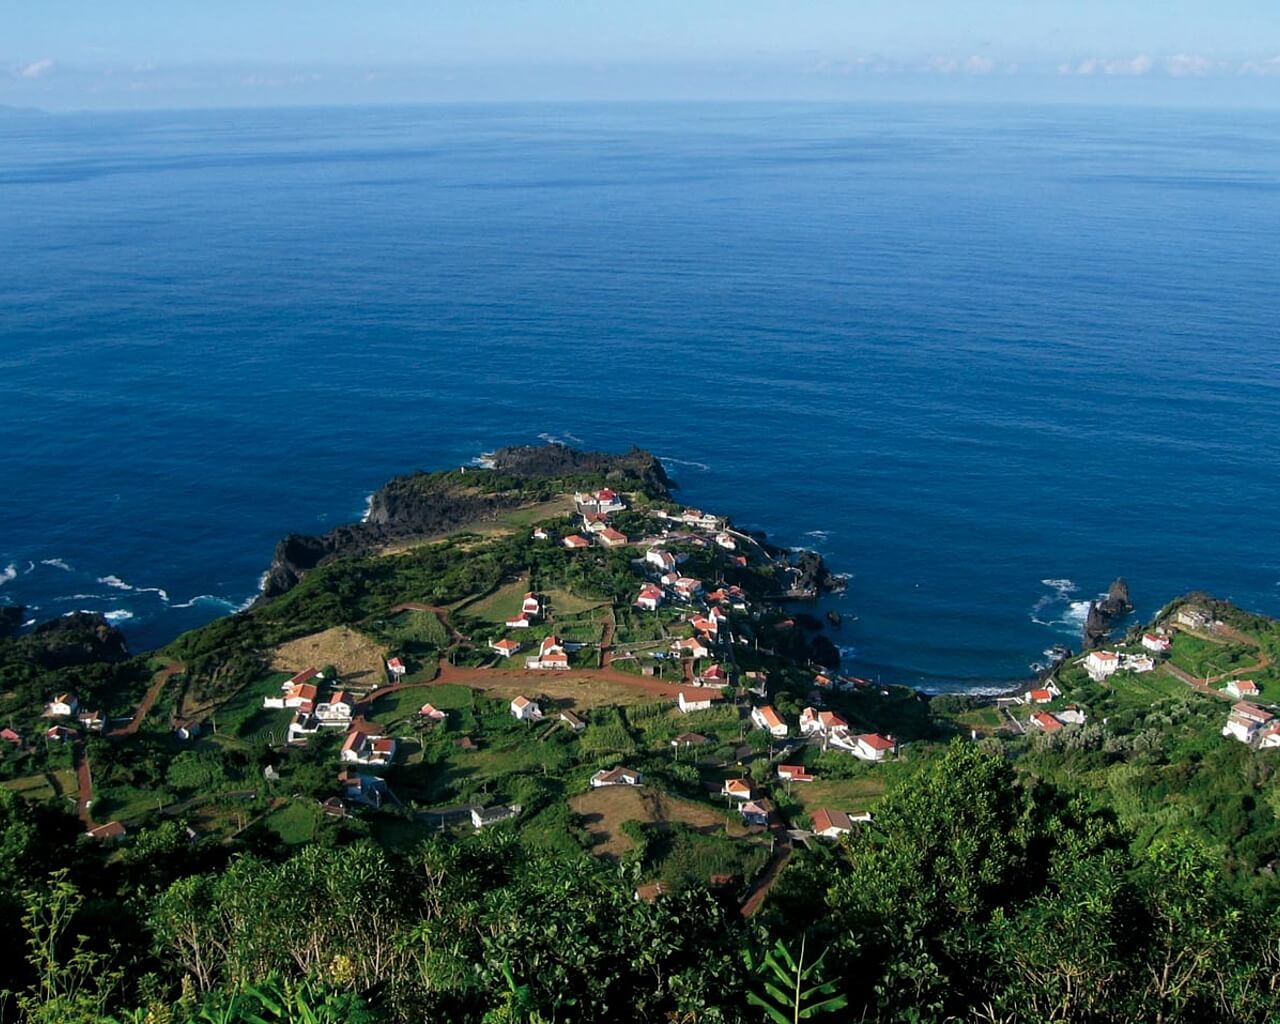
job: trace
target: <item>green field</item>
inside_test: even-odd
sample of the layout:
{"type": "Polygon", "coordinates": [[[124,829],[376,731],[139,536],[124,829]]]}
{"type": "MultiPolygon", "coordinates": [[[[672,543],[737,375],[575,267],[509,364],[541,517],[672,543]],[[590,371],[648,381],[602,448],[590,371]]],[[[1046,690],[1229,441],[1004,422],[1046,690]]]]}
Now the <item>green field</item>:
{"type": "Polygon", "coordinates": [[[433,691],[438,688],[423,686],[415,686],[383,695],[373,702],[369,710],[367,717],[383,726],[389,726],[415,717],[422,705],[429,702],[440,708],[433,691]]]}
{"type": "Polygon", "coordinates": [[[473,604],[466,606],[465,610],[468,614],[488,622],[500,624],[519,615],[524,596],[529,590],[528,579],[522,578],[505,585],[473,604]]]}
{"type": "Polygon", "coordinates": [[[314,837],[320,814],[319,809],[299,801],[292,801],[266,815],[263,821],[264,826],[279,836],[286,845],[296,845],[310,841],[314,837]]]}
{"type": "Polygon", "coordinates": [[[598,598],[589,598],[579,597],[561,589],[550,589],[545,596],[549,612],[553,616],[557,618],[577,615],[609,605],[608,601],[598,598]]]}
{"type": "Polygon", "coordinates": [[[1175,665],[1197,678],[1211,677],[1237,671],[1255,664],[1258,659],[1256,651],[1243,645],[1231,643],[1219,643],[1184,633],[1179,633],[1174,636],[1170,659],[1175,665]]]}
{"type": "Polygon", "coordinates": [[[398,614],[389,619],[377,624],[378,633],[390,644],[397,647],[408,645],[418,649],[425,647],[442,649],[448,645],[448,633],[437,615],[431,612],[409,610],[398,614]]]}
{"type": "MultiPolygon", "coordinates": [[[[58,795],[49,777],[42,773],[0,782],[1,785],[23,798],[34,801],[45,801],[55,799],[58,795]]],[[[69,792],[76,792],[72,775],[73,784],[69,792]]]]}

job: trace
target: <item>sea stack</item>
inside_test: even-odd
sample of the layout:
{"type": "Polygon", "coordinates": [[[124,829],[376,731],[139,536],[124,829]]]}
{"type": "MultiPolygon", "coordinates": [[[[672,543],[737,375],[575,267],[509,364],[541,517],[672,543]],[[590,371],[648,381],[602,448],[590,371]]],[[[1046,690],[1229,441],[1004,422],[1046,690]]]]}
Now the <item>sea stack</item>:
{"type": "Polygon", "coordinates": [[[1133,611],[1133,605],[1126,580],[1122,577],[1118,577],[1111,584],[1105,597],[1091,602],[1083,629],[1083,648],[1087,651],[1102,645],[1109,637],[1111,628],[1120,620],[1133,611]]]}

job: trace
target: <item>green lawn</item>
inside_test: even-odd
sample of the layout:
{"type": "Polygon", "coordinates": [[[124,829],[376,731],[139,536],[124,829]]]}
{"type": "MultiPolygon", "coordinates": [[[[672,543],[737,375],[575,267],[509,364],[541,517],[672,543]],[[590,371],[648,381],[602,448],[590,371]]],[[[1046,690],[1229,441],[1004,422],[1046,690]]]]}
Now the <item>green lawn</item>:
{"type": "MultiPolygon", "coordinates": [[[[41,773],[1,782],[0,786],[9,789],[17,795],[29,800],[38,801],[54,800],[58,795],[46,774],[41,773]]],[[[76,791],[73,785],[72,792],[76,791]]]]}
{"type": "Polygon", "coordinates": [[[1198,678],[1231,672],[1255,664],[1257,660],[1256,650],[1235,643],[1219,643],[1184,633],[1178,633],[1174,637],[1169,659],[1181,669],[1198,678]]]}
{"type": "Polygon", "coordinates": [[[166,805],[176,802],[177,798],[173,794],[148,790],[144,790],[129,786],[119,786],[103,790],[95,796],[91,809],[94,819],[100,822],[113,820],[132,821],[159,810],[162,804],[166,805]]]}
{"type": "Polygon", "coordinates": [[[519,615],[524,596],[529,590],[528,579],[522,578],[501,587],[493,593],[471,605],[467,606],[465,610],[467,614],[492,623],[502,623],[519,615]]]}
{"type": "Polygon", "coordinates": [[[290,678],[289,673],[275,672],[245,686],[226,703],[217,709],[215,716],[219,731],[243,737],[259,732],[263,727],[262,714],[275,716],[284,715],[282,729],[286,727],[292,713],[278,710],[269,711],[262,706],[263,699],[270,696],[280,696],[281,684],[290,678]]]}
{"type": "Polygon", "coordinates": [[[428,647],[442,649],[448,645],[448,633],[436,614],[430,612],[409,610],[375,624],[381,636],[392,646],[397,647],[412,645],[417,649],[428,647]]]}
{"type": "Polygon", "coordinates": [[[545,594],[550,614],[557,617],[573,616],[608,605],[609,601],[598,598],[589,598],[579,597],[561,589],[551,589],[545,594]]]}
{"type": "Polygon", "coordinates": [[[1199,694],[1180,680],[1161,669],[1153,672],[1137,674],[1131,673],[1117,673],[1110,678],[1108,685],[1115,702],[1120,706],[1147,706],[1156,701],[1171,697],[1187,701],[1209,699],[1199,694]]]}
{"type": "Polygon", "coordinates": [[[423,704],[428,702],[440,707],[434,691],[445,687],[436,688],[421,686],[396,691],[378,698],[369,710],[367,717],[381,725],[388,726],[414,717],[423,704]]]}
{"type": "Polygon", "coordinates": [[[277,834],[286,845],[296,845],[308,842],[314,837],[320,813],[317,808],[301,801],[291,801],[268,815],[263,822],[266,827],[277,834]]]}

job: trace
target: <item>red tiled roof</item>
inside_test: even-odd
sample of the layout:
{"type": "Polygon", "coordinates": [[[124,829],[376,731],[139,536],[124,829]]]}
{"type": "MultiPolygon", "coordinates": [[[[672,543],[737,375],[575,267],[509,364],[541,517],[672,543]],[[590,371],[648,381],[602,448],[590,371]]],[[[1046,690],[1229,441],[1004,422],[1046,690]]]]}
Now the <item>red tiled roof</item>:
{"type": "Polygon", "coordinates": [[[893,740],[876,734],[864,734],[858,737],[859,741],[875,750],[892,750],[895,745],[893,740]]]}

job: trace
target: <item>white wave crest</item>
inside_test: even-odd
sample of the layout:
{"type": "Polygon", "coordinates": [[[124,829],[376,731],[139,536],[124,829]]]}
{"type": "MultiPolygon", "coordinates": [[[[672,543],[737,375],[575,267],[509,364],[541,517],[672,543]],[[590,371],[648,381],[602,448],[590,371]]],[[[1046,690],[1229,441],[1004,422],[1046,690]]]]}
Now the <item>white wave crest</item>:
{"type": "Polygon", "coordinates": [[[366,523],[368,522],[372,512],[374,493],[370,492],[365,498],[363,511],[360,520],[361,523],[366,523]]]}
{"type": "Polygon", "coordinates": [[[17,574],[17,565],[11,563],[2,571],[0,571],[0,586],[16,578],[17,574]]]}
{"type": "Polygon", "coordinates": [[[842,663],[847,660],[851,661],[856,659],[858,654],[858,650],[855,646],[849,645],[840,645],[837,647],[841,657],[842,663]]]}
{"type": "Polygon", "coordinates": [[[102,583],[110,587],[126,591],[133,591],[133,587],[118,577],[113,575],[97,578],[97,582],[102,583]]]}
{"type": "Polygon", "coordinates": [[[33,618],[26,621],[22,624],[21,628],[28,628],[34,625],[37,620],[33,618]]]}
{"type": "Polygon", "coordinates": [[[40,564],[69,572],[73,571],[72,567],[65,561],[60,558],[53,558],[41,560],[40,564]]]}
{"type": "Polygon", "coordinates": [[[170,599],[166,589],[158,587],[138,587],[131,585],[114,575],[110,575],[103,577],[97,578],[97,582],[102,583],[114,589],[137,593],[156,593],[162,602],[168,603],[170,599]]]}
{"type": "Polygon", "coordinates": [[[1072,580],[1064,578],[1059,579],[1050,578],[1039,581],[1044,585],[1053,589],[1063,596],[1074,592],[1078,590],[1078,586],[1072,580]]]}
{"type": "Polygon", "coordinates": [[[561,435],[555,435],[548,432],[542,432],[537,435],[539,439],[548,444],[562,446],[566,446],[571,443],[580,444],[584,443],[582,439],[571,433],[565,432],[561,435]]]}
{"type": "Polygon", "coordinates": [[[124,609],[117,609],[104,613],[103,617],[110,622],[118,622],[131,620],[135,617],[133,613],[124,609]]]}
{"type": "Polygon", "coordinates": [[[688,466],[705,472],[709,472],[711,468],[708,464],[699,461],[682,459],[664,456],[659,456],[659,461],[664,464],[688,466]]]}

